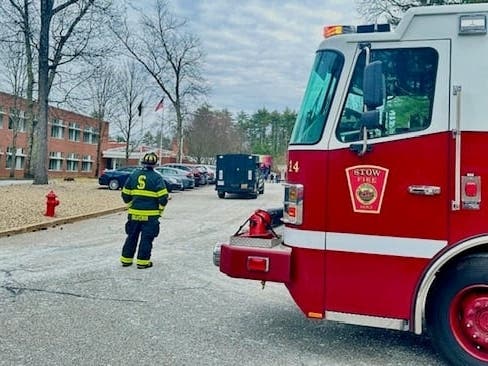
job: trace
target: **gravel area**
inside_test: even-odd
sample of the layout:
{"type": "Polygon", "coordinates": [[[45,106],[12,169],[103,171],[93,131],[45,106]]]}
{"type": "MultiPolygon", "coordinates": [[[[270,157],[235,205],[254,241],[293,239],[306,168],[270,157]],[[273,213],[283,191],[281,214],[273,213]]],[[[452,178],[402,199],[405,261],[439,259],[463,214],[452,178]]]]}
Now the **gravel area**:
{"type": "Polygon", "coordinates": [[[123,210],[125,206],[121,198],[120,191],[112,191],[99,185],[97,179],[80,178],[73,181],[68,181],[52,179],[47,185],[21,184],[15,184],[0,186],[0,195],[2,199],[2,209],[0,213],[0,235],[19,229],[45,224],[57,223],[64,220],[68,221],[80,216],[89,215],[112,210],[123,210]],[[56,195],[60,202],[56,208],[54,217],[45,216],[46,208],[46,195],[52,190],[56,195]]]}

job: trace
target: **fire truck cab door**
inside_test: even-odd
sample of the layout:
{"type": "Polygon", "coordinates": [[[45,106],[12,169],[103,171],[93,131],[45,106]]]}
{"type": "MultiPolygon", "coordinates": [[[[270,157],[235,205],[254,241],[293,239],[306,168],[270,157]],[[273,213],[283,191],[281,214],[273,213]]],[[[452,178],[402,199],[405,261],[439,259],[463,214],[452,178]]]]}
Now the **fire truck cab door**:
{"type": "Polygon", "coordinates": [[[449,188],[452,165],[449,156],[453,141],[450,129],[450,40],[428,40],[371,44],[370,61],[381,61],[385,78],[386,96],[383,106],[379,107],[380,128],[368,130],[367,138],[368,150],[362,155],[352,150],[351,146],[363,144],[363,140],[358,125],[362,110],[362,79],[367,53],[358,49],[355,62],[350,69],[348,85],[342,98],[342,107],[328,144],[326,259],[326,306],[328,310],[408,319],[416,281],[430,259],[446,244],[449,203],[452,197],[449,188]]]}

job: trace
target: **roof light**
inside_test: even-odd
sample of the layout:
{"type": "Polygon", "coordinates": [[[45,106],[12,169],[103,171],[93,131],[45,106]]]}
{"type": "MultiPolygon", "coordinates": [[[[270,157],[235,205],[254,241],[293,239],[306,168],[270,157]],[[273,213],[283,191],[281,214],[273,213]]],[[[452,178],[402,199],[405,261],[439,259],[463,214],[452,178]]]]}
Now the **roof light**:
{"type": "Polygon", "coordinates": [[[369,25],[349,26],[338,25],[326,26],[323,29],[323,34],[324,38],[328,38],[333,36],[350,33],[365,33],[384,32],[388,32],[391,30],[389,24],[371,24],[369,25]]]}
{"type": "Polygon", "coordinates": [[[324,38],[328,38],[337,35],[349,33],[354,33],[354,27],[352,26],[332,25],[334,26],[325,26],[323,29],[323,34],[324,38]]]}

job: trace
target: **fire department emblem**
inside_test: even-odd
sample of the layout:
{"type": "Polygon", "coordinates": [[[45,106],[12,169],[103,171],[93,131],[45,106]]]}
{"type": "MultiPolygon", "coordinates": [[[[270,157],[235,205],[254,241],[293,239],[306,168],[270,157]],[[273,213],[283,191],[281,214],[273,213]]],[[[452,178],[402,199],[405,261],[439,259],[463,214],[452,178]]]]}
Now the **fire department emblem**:
{"type": "Polygon", "coordinates": [[[349,190],[354,212],[367,213],[380,213],[383,196],[386,185],[389,170],[382,167],[371,165],[359,165],[347,168],[346,169],[346,174],[348,182],[349,190]]]}

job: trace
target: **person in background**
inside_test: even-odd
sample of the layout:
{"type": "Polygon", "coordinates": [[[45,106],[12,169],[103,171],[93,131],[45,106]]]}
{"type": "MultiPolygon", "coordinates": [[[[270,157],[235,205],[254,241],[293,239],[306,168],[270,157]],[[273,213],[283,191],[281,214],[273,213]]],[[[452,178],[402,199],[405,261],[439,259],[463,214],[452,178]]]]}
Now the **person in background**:
{"type": "Polygon", "coordinates": [[[131,266],[139,242],[136,264],[138,269],[150,268],[154,265],[150,260],[154,239],[159,235],[160,227],[159,219],[163,212],[168,201],[168,193],[162,176],[153,169],[159,159],[154,152],[146,153],[141,161],[143,168],[134,171],[127,180],[122,190],[122,198],[124,202],[128,204],[128,219],[125,225],[126,239],[122,249],[122,253],[120,260],[124,267],[131,266]]]}

